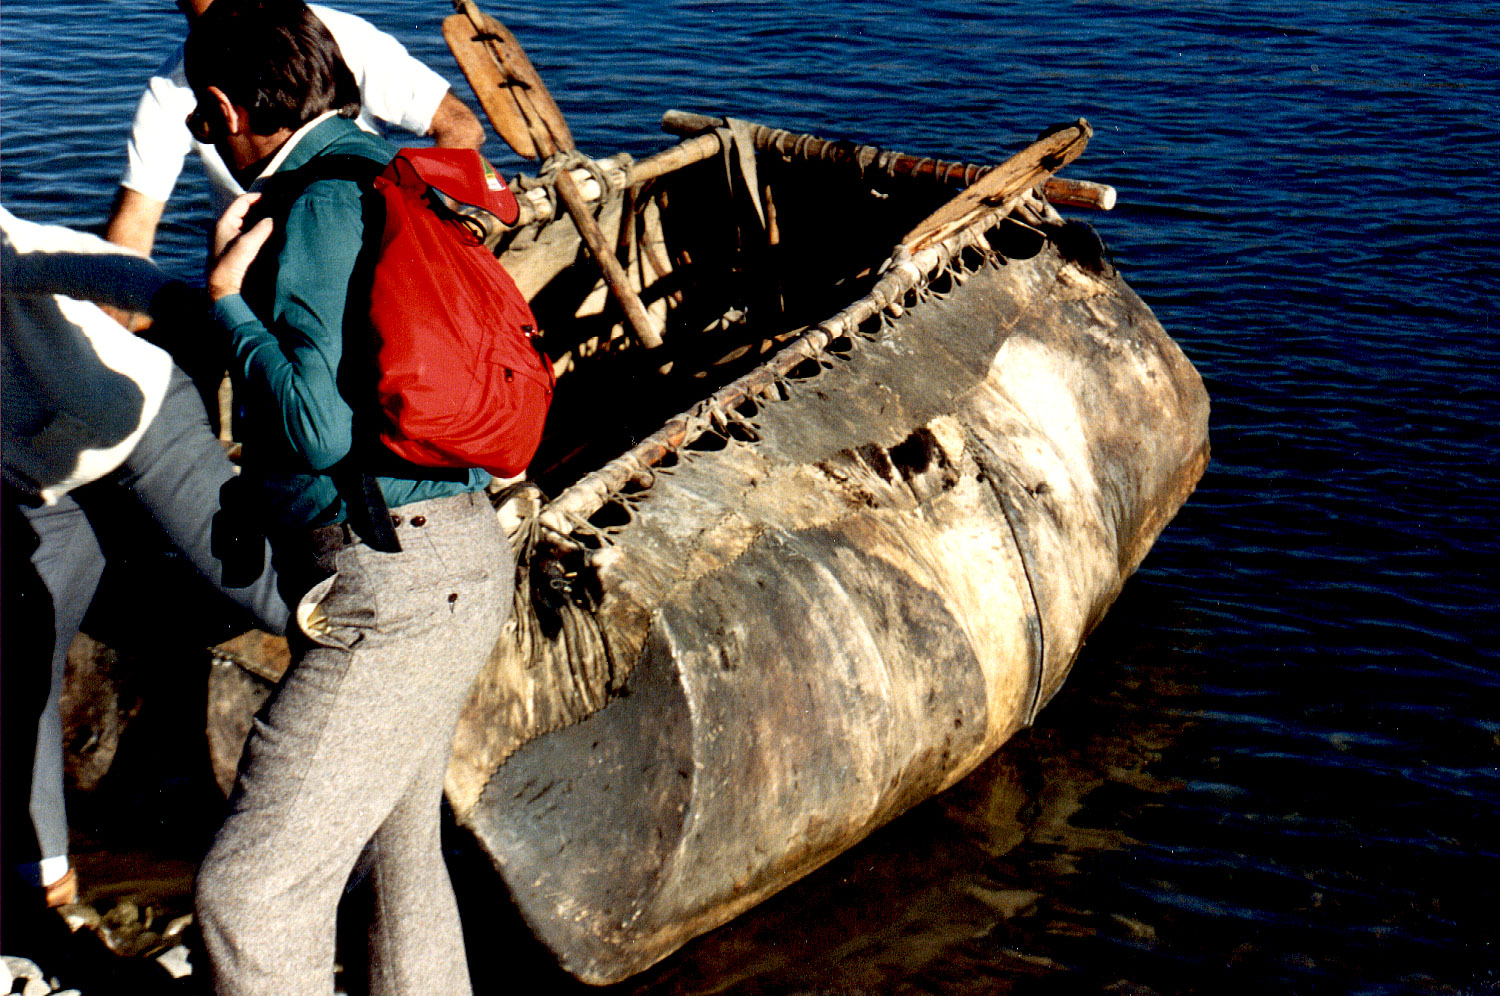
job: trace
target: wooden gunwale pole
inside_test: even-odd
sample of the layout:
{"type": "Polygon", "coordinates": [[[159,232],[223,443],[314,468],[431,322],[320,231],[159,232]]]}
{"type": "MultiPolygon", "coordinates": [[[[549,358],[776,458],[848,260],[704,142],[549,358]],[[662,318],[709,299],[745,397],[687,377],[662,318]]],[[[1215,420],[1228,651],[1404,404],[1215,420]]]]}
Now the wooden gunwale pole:
{"type": "MultiPolygon", "coordinates": [[[[853,146],[758,125],[751,126],[767,135],[781,136],[766,144],[757,139],[757,149],[772,149],[789,158],[807,160],[874,162],[894,175],[927,178],[958,187],[971,185],[995,168],[919,157],[885,151],[873,146],[853,146]],[[787,148],[786,138],[808,140],[787,148]]],[[[707,131],[631,165],[627,171],[613,156],[596,162],[611,178],[611,182],[636,187],[685,167],[720,154],[723,145],[717,132],[707,131]]],[[[1110,211],[1117,202],[1116,188],[1100,183],[1054,176],[1046,179],[1043,190],[1052,204],[1110,211]]],[[[516,229],[553,218],[551,204],[543,191],[517,191],[521,215],[511,227],[516,229]]],[[[598,200],[602,193],[584,169],[575,169],[572,174],[586,201],[598,200]]],[[[670,110],[667,115],[698,119],[713,124],[717,119],[670,110]]]]}
{"type": "MultiPolygon", "coordinates": [[[[790,158],[874,166],[891,175],[934,179],[954,186],[969,187],[996,168],[920,157],[842,141],[838,142],[749,122],[752,138],[758,151],[772,151],[790,158]]],[[[722,123],[720,118],[671,109],[663,115],[662,126],[668,133],[695,136],[682,144],[635,165],[631,182],[642,182],[695,161],[717,154],[720,148],[719,136],[712,130],[722,123]]],[[[1044,190],[1048,200],[1056,204],[1110,211],[1118,199],[1114,188],[1105,184],[1053,177],[1046,179],[1044,190]]]]}
{"type": "Polygon", "coordinates": [[[1039,139],[966,187],[920,222],[900,240],[898,250],[913,251],[944,238],[951,233],[967,226],[972,215],[1000,205],[1007,214],[1033,188],[1043,184],[1049,175],[1071,163],[1083,152],[1093,132],[1087,121],[1081,118],[1072,123],[1051,128],[1039,139]]]}
{"type": "Polygon", "coordinates": [[[1074,160],[1082,151],[1093,130],[1081,119],[1054,129],[968,187],[915,227],[896,247],[883,275],[866,295],[807,332],[758,367],[698,403],[629,450],[579,480],[546,505],[539,516],[542,526],[565,536],[595,513],[630,481],[649,474],[650,468],[706,431],[713,417],[734,409],[748,399],[767,392],[801,362],[819,357],[833,340],[854,332],[864,321],[902,301],[905,296],[966,246],[982,244],[984,232],[1019,207],[1048,174],[1074,160]]]}
{"type": "MultiPolygon", "coordinates": [[[[1090,134],[1085,121],[1070,127],[1081,133],[1075,139],[1043,139],[998,167],[982,168],[890,153],[871,146],[852,146],[752,124],[757,149],[770,149],[792,157],[877,162],[892,173],[934,177],[951,183],[956,175],[977,181],[1028,156],[1038,160],[996,192],[965,191],[974,194],[963,213],[939,232],[925,234],[918,244],[901,245],[883,277],[867,295],[807,332],[769,360],[672,419],[639,444],[575,482],[545,506],[540,517],[544,526],[560,534],[570,534],[630,481],[647,474],[661,459],[700,436],[713,414],[732,410],[748,399],[766,393],[797,364],[821,355],[830,341],[850,333],[873,315],[894,305],[962,247],[981,244],[983,232],[1021,206],[1034,188],[1047,187],[1047,173],[1073,160],[1090,134]],[[1075,145],[1062,154],[1061,145],[1075,145]]],[[[635,186],[717,154],[723,146],[717,133],[706,132],[631,166],[627,186],[635,186]]],[[[681,126],[717,125],[717,119],[671,111],[663,118],[670,131],[674,120],[681,126]]],[[[521,224],[527,223],[525,199],[521,224]]]]}

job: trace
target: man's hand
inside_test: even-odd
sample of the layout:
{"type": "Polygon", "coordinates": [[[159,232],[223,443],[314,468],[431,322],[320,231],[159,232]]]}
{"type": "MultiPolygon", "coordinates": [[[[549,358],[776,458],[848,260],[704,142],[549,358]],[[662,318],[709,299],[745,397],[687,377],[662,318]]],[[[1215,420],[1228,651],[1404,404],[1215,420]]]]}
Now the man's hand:
{"type": "Polygon", "coordinates": [[[96,305],[107,315],[131,332],[137,334],[151,327],[153,320],[152,316],[146,313],[129,311],[109,304],[100,303],[96,305]]]}
{"type": "Polygon", "coordinates": [[[215,301],[239,293],[248,268],[272,232],[274,224],[270,218],[264,218],[247,231],[243,229],[245,218],[250,208],[260,197],[260,193],[249,193],[237,197],[214,227],[213,259],[207,281],[207,288],[210,298],[215,301]]]}
{"type": "Polygon", "coordinates": [[[428,133],[439,147],[479,149],[485,142],[484,128],[469,108],[450,91],[445,94],[433,116],[428,133]]]}

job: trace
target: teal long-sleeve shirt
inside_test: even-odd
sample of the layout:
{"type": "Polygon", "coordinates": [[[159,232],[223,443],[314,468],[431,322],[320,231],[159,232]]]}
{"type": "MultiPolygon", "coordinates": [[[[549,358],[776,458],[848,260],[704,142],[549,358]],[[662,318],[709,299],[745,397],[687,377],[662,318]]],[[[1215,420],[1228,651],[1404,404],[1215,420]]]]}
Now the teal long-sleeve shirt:
{"type": "MultiPolygon", "coordinates": [[[[403,462],[378,444],[373,387],[373,349],[367,322],[369,274],[380,235],[379,199],[352,179],[320,179],[305,187],[284,213],[271,209],[277,228],[248,275],[243,293],[222,298],[213,306],[216,319],[229,335],[240,432],[244,442],[244,475],[257,492],[272,528],[296,528],[344,520],[345,508],[329,471],[355,452],[355,465],[375,475],[389,507],[483,488],[490,478],[484,470],[438,471],[403,462]]],[[[396,152],[390,144],[335,116],[296,136],[276,175],[299,169],[322,155],[352,154],[386,163],[396,152]]]]}

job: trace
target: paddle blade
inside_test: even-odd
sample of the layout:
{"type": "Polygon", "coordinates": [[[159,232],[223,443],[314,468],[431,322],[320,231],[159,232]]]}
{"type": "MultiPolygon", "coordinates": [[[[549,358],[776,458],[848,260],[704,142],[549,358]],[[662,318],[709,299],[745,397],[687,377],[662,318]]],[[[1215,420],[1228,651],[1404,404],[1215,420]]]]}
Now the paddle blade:
{"type": "Polygon", "coordinates": [[[499,22],[470,6],[470,13],[449,15],[443,22],[444,38],[495,130],[517,154],[527,158],[545,158],[557,151],[573,150],[574,140],[558,107],[513,34],[499,22]]]}
{"type": "Polygon", "coordinates": [[[539,155],[521,111],[514,99],[501,69],[479,32],[465,15],[454,14],[443,21],[443,34],[448,45],[481,106],[498,134],[519,156],[534,159],[539,155]]]}

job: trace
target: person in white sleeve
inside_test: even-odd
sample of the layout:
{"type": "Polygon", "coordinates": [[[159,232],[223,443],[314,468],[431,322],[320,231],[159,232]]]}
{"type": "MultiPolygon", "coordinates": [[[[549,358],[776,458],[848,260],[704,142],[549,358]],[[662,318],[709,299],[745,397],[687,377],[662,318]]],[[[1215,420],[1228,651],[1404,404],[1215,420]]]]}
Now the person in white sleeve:
{"type": "Polygon", "coordinates": [[[247,544],[230,572],[223,555],[233,511],[221,507],[220,492],[237,473],[211,429],[197,390],[166,350],[127,331],[104,313],[104,305],[151,316],[189,338],[200,338],[208,317],[203,294],[169,279],[148,259],[87,233],[25,220],[0,207],[0,474],[3,479],[3,569],[0,573],[0,813],[0,904],[7,912],[0,931],[36,922],[37,907],[67,905],[77,897],[77,875],[69,865],[61,704],[68,647],[78,632],[106,566],[96,527],[120,528],[123,505],[143,513],[165,542],[247,614],[244,621],[276,634],[285,630],[288,612],[264,539],[247,544]]]}
{"type": "MultiPolygon", "coordinates": [[[[198,152],[213,188],[215,219],[244,188],[212,146],[195,141],[184,124],[197,102],[187,82],[181,45],[151,79],[138,104],[127,146],[127,165],[105,234],[110,242],[150,254],[156,230],[189,151],[198,152]]],[[[319,5],[309,7],[329,30],[360,87],[362,109],[356,123],[365,130],[380,135],[390,126],[421,136],[431,136],[439,146],[479,149],[486,137],[477,117],[451,92],[448,81],[408,53],[401,43],[360,17],[319,5]]],[[[212,4],[213,0],[177,0],[190,25],[212,4]]]]}

